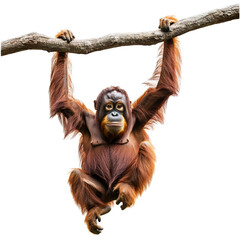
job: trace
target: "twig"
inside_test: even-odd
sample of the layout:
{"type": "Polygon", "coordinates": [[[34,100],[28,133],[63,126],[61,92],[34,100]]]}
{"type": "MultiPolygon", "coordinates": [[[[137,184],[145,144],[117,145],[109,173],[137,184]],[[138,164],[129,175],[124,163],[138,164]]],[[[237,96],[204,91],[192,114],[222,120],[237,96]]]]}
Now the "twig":
{"type": "Polygon", "coordinates": [[[170,32],[166,33],[158,30],[138,33],[112,34],[98,38],[83,40],[75,40],[69,44],[61,40],[54,38],[50,38],[41,34],[36,33],[32,33],[16,38],[4,41],[1,44],[1,54],[2,56],[30,49],[40,50],[44,50],[49,52],[53,52],[57,51],[62,52],[66,52],[82,54],[87,54],[92,52],[121,46],[140,45],[152,45],[183,34],[187,32],[215,24],[224,22],[239,18],[239,3],[225,8],[213,10],[208,12],[181,20],[171,26],[170,32]]]}

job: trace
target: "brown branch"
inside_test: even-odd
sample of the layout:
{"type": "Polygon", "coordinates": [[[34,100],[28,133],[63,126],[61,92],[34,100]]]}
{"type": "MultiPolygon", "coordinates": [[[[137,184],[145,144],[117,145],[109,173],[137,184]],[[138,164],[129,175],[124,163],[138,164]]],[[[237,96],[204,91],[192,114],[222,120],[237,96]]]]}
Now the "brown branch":
{"type": "Polygon", "coordinates": [[[83,40],[75,40],[69,44],[58,39],[49,37],[36,33],[32,33],[16,38],[4,41],[1,44],[1,55],[3,56],[9,54],[31,49],[45,50],[49,52],[53,52],[57,51],[62,52],[66,52],[82,54],[87,54],[92,52],[121,46],[140,45],[152,45],[183,34],[187,32],[215,24],[224,22],[239,18],[239,4],[232,5],[225,8],[213,10],[205,13],[184,19],[171,26],[170,32],[166,33],[159,31],[159,30],[147,32],[123,34],[112,34],[99,38],[83,40]]]}

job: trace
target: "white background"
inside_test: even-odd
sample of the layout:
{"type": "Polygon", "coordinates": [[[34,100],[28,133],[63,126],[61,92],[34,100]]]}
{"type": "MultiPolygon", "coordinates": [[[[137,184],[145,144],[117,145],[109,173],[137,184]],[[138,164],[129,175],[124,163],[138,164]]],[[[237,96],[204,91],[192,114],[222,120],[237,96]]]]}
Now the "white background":
{"type": "MultiPolygon", "coordinates": [[[[84,217],[73,201],[67,181],[70,169],[79,166],[78,153],[78,137],[63,139],[62,127],[57,118],[49,119],[48,89],[52,54],[44,51],[26,51],[1,57],[0,132],[1,142],[0,149],[0,238],[5,240],[28,239],[34,240],[53,239],[143,239],[150,238],[166,240],[185,239],[219,239],[240,240],[240,143],[240,111],[239,46],[240,40],[239,19],[188,33],[180,37],[182,57],[182,75],[180,95],[169,100],[164,125],[158,125],[149,133],[156,149],[157,159],[156,169],[151,186],[136,202],[134,207],[121,211],[119,206],[115,206],[110,214],[102,217],[103,232],[98,237],[89,233],[84,222],[84,217]]],[[[33,32],[37,32],[53,37],[61,29],[71,29],[78,40],[101,36],[112,33],[150,31],[157,29],[159,17],[173,14],[180,19],[188,17],[217,8],[221,8],[237,2],[233,0],[199,1],[176,0],[170,1],[129,1],[29,1],[5,1],[1,5],[1,40],[5,40],[33,32]]],[[[73,67],[72,77],[75,89],[74,96],[84,101],[86,105],[93,109],[93,101],[101,89],[113,85],[118,85],[128,91],[131,100],[134,101],[146,88],[142,83],[150,77],[155,67],[158,45],[146,47],[142,46],[121,47],[85,55],[70,54],[73,67]]]]}

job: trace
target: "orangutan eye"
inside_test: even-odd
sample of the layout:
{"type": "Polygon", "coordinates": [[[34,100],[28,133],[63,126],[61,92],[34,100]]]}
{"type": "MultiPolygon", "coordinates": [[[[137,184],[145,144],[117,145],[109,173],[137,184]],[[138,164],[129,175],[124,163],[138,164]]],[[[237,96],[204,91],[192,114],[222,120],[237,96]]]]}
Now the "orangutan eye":
{"type": "Polygon", "coordinates": [[[116,106],[116,109],[119,111],[123,111],[124,107],[123,109],[123,104],[122,103],[118,103],[116,106]]]}
{"type": "Polygon", "coordinates": [[[106,110],[109,111],[113,109],[113,104],[111,103],[107,103],[107,105],[105,107],[106,110]]]}

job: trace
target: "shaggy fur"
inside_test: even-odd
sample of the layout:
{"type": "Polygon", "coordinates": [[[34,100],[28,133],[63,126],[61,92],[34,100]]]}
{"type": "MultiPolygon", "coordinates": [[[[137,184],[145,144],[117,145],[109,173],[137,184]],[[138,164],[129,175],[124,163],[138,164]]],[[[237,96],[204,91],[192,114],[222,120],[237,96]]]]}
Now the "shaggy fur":
{"type": "MultiPolygon", "coordinates": [[[[102,90],[95,102],[96,114],[95,114],[79,101],[73,98],[72,93],[72,85],[70,75],[71,66],[68,57],[68,53],[56,53],[53,58],[52,65],[50,91],[50,101],[51,117],[57,114],[64,128],[65,136],[71,133],[76,134],[81,133],[79,148],[79,153],[81,160],[81,169],[75,169],[70,173],[69,182],[74,200],[81,209],[83,213],[87,213],[85,220],[90,231],[97,234],[101,232],[102,228],[96,224],[96,219],[100,220],[100,215],[107,213],[115,199],[117,204],[122,203],[121,208],[124,209],[133,205],[136,199],[146,188],[150,183],[153,175],[156,158],[153,147],[145,130],[149,126],[156,122],[163,122],[163,111],[166,105],[169,96],[177,94],[179,89],[178,78],[180,74],[180,63],[181,61],[177,39],[171,39],[164,42],[159,51],[159,58],[153,75],[151,79],[157,81],[156,86],[149,87],[144,94],[131,105],[127,93],[118,87],[112,87],[102,90]],[[102,105],[102,100],[104,96],[113,91],[117,91],[126,97],[127,101],[125,108],[128,115],[126,130],[121,138],[110,142],[101,132],[99,117],[99,110],[102,105]]],[[[57,35],[64,39],[64,30],[57,35]]],[[[68,35],[72,33],[68,31],[68,35]]]]}

